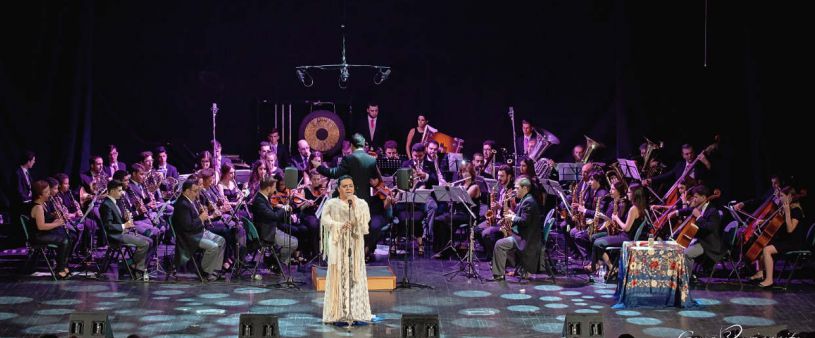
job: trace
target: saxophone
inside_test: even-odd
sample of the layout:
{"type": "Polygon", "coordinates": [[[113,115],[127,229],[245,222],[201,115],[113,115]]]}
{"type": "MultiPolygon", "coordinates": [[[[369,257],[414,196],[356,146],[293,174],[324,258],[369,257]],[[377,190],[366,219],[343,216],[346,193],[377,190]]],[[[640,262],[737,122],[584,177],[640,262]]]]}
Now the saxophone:
{"type": "Polygon", "coordinates": [[[610,218],[614,215],[618,213],[618,208],[620,203],[620,199],[615,199],[611,202],[613,203],[612,210],[612,215],[609,216],[607,221],[605,222],[604,227],[609,237],[617,234],[622,229],[610,218]]]}
{"type": "Polygon", "coordinates": [[[591,220],[587,221],[588,226],[587,230],[589,238],[594,235],[597,231],[598,228],[599,218],[596,216],[600,214],[600,204],[602,200],[602,198],[596,195],[595,200],[596,198],[595,209],[595,217],[591,220]]]}
{"type": "MultiPolygon", "coordinates": [[[[500,226],[500,230],[504,236],[502,237],[507,237],[511,236],[514,232],[512,228],[512,221],[505,218],[501,218],[499,222],[500,226]]],[[[511,208],[510,203],[516,196],[516,191],[513,189],[506,191],[502,199],[502,207],[509,211],[511,208]]]]}
{"type": "Polygon", "coordinates": [[[500,204],[499,206],[500,201],[497,201],[498,196],[497,189],[498,185],[496,184],[490,193],[490,208],[486,211],[485,215],[486,219],[488,225],[496,225],[500,216],[500,204]]]}

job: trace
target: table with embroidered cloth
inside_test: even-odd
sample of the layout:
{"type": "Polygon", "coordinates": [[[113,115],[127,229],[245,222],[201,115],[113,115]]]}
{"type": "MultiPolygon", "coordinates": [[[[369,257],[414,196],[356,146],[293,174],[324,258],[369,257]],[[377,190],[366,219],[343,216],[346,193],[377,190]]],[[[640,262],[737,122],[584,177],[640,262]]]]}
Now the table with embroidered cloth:
{"type": "Polygon", "coordinates": [[[612,307],[618,309],[640,307],[678,307],[683,308],[697,305],[690,296],[689,289],[690,272],[684,254],[684,248],[672,241],[668,242],[654,242],[651,247],[647,241],[625,241],[622,246],[620,256],[617,288],[615,294],[616,304],[612,307]]]}

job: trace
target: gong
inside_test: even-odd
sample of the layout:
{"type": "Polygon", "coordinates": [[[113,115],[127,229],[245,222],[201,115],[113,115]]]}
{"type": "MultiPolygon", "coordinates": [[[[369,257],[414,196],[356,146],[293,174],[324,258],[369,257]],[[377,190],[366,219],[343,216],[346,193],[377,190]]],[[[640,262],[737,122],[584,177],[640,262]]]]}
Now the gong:
{"type": "Polygon", "coordinates": [[[311,112],[302,121],[299,128],[299,133],[300,139],[305,139],[312,149],[320,151],[327,155],[331,155],[340,151],[341,146],[341,142],[345,137],[345,130],[343,122],[337,114],[333,112],[325,110],[319,110],[311,112]]]}

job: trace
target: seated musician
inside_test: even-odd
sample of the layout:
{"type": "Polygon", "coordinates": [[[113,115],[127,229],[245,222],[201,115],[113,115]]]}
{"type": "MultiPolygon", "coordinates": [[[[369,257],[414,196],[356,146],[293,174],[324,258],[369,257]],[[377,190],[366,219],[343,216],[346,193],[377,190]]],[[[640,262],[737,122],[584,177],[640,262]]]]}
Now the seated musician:
{"type": "Polygon", "coordinates": [[[677,163],[672,170],[656,176],[652,178],[643,180],[643,185],[647,186],[655,184],[674,182],[680,179],[687,170],[686,176],[694,179],[699,183],[704,183],[711,168],[711,164],[703,152],[698,155],[695,154],[693,146],[685,143],[682,147],[682,156],[683,160],[677,163]],[[698,159],[692,168],[691,166],[697,158],[698,159]]]}
{"type": "Polygon", "coordinates": [[[186,258],[192,257],[193,251],[197,248],[204,250],[201,267],[208,281],[217,281],[220,277],[216,270],[222,266],[226,242],[224,238],[211,232],[205,228],[204,222],[209,220],[209,214],[206,208],[198,203],[200,192],[202,188],[202,179],[194,175],[182,182],[182,196],[175,201],[172,217],[172,223],[178,236],[177,241],[184,244],[176,247],[177,252],[176,259],[177,263],[184,264],[186,258]]]}
{"type": "MultiPolygon", "coordinates": [[[[413,230],[416,237],[419,255],[423,255],[424,251],[423,240],[432,236],[429,229],[437,207],[436,201],[431,196],[423,206],[416,206],[412,215],[407,204],[402,204],[397,210],[398,218],[408,224],[411,219],[416,222],[413,230]]],[[[411,157],[402,163],[401,167],[413,169],[413,180],[411,188],[424,189],[431,189],[433,185],[438,185],[438,179],[435,171],[432,167],[432,162],[426,161],[425,156],[425,146],[421,143],[417,143],[411,146],[411,157]]]]}
{"type": "Polygon", "coordinates": [[[248,184],[249,192],[249,198],[250,196],[249,204],[253,203],[255,196],[259,190],[259,186],[261,181],[267,176],[266,165],[265,161],[256,161],[252,166],[249,180],[248,184]]]}
{"type": "Polygon", "coordinates": [[[497,168],[500,164],[496,162],[496,157],[495,155],[497,151],[495,148],[496,144],[494,140],[485,140],[482,144],[482,155],[484,163],[483,168],[481,175],[488,178],[495,178],[497,174],[497,168]]]}
{"type": "Polygon", "coordinates": [[[308,163],[304,172],[303,170],[303,186],[311,186],[313,180],[321,181],[325,178],[317,170],[317,168],[323,166],[323,156],[322,152],[314,150],[316,151],[312,151],[308,159],[308,163]]]}
{"type": "Polygon", "coordinates": [[[447,158],[441,151],[439,143],[432,139],[426,142],[426,158],[433,166],[435,168],[438,179],[440,185],[444,185],[448,180],[450,175],[446,175],[449,173],[449,166],[447,158]]]}
{"type": "Polygon", "coordinates": [[[211,168],[212,164],[212,154],[208,151],[200,151],[196,157],[196,161],[194,169],[198,172],[205,169],[211,168]]]}
{"type": "Polygon", "coordinates": [[[589,186],[588,182],[594,167],[594,163],[587,163],[582,166],[581,171],[580,180],[573,183],[568,196],[564,199],[569,205],[570,210],[562,202],[557,206],[561,211],[561,220],[557,224],[557,228],[564,234],[566,242],[566,248],[570,257],[574,257],[577,250],[573,241],[573,237],[567,233],[573,228],[578,217],[577,203],[588,194],[589,186]],[[566,213],[568,209],[572,214],[566,213]]]}
{"type": "Polygon", "coordinates": [[[74,239],[72,243],[71,254],[76,246],[76,240],[83,235],[84,226],[75,223],[76,219],[68,212],[67,207],[62,204],[62,200],[58,196],[59,183],[57,179],[50,177],[45,179],[49,185],[50,197],[44,205],[46,213],[51,213],[58,218],[63,218],[66,222],[63,227],[70,233],[70,237],[74,239]]]}
{"type": "Polygon", "coordinates": [[[392,140],[389,140],[385,142],[384,147],[384,158],[393,160],[397,160],[400,159],[398,152],[397,145],[396,141],[392,140]]]}
{"type": "MultiPolygon", "coordinates": [[[[544,190],[541,182],[535,171],[535,161],[529,158],[526,158],[520,162],[519,173],[519,177],[524,176],[529,177],[533,185],[534,190],[539,194],[539,196],[535,196],[536,200],[541,201],[541,205],[545,205],[546,201],[546,194],[544,190]]],[[[550,164],[554,165],[553,163],[550,164]]]]}
{"type": "Polygon", "coordinates": [[[502,235],[500,231],[499,222],[501,218],[501,213],[504,211],[508,212],[510,210],[504,210],[505,205],[511,209],[515,207],[515,199],[507,196],[509,196],[508,192],[512,190],[514,181],[514,177],[512,169],[509,166],[503,165],[497,169],[497,185],[493,191],[488,193],[492,195],[489,202],[489,210],[492,210],[493,218],[486,220],[478,225],[474,236],[479,242],[484,249],[484,253],[488,261],[492,258],[493,250],[496,242],[500,239],[502,235]]]}
{"type": "Polygon", "coordinates": [[[266,144],[268,147],[268,151],[275,153],[279,163],[278,166],[285,167],[289,164],[285,161],[290,158],[288,147],[280,144],[280,134],[278,128],[273,128],[267,133],[266,144]]]}
{"type": "Polygon", "coordinates": [[[80,175],[80,201],[83,206],[94,197],[95,194],[101,192],[105,187],[111,176],[106,175],[103,170],[103,161],[101,157],[94,154],[89,160],[90,168],[88,172],[82,173],[80,175]]]}
{"type": "MultiPolygon", "coordinates": [[[[771,188],[759,197],[740,202],[734,205],[734,209],[738,211],[746,209],[751,210],[758,208],[762,202],[767,201],[771,196],[777,199],[783,186],[783,183],[781,179],[780,175],[774,174],[770,176],[771,184],[771,188]]],[[[780,205],[780,200],[779,203],[775,203],[780,205]]]]}
{"type": "Polygon", "coordinates": [[[44,205],[51,196],[51,191],[48,183],[44,180],[39,180],[32,183],[31,187],[32,191],[32,200],[24,206],[24,214],[29,216],[30,220],[28,229],[31,236],[31,242],[38,244],[53,244],[57,246],[56,269],[57,277],[61,279],[69,278],[70,274],[68,266],[68,260],[75,240],[64,227],[65,223],[63,219],[57,217],[52,213],[46,213],[44,209],[44,205]]]}
{"type": "MultiPolygon", "coordinates": [[[[328,194],[328,179],[315,171],[310,180],[310,184],[303,188],[303,193],[304,201],[300,213],[300,217],[301,224],[307,228],[307,241],[313,244],[311,248],[301,248],[302,253],[307,257],[314,257],[319,254],[320,228],[320,221],[317,216],[316,212],[323,199],[328,194]]],[[[312,153],[313,162],[321,159],[321,152],[317,151],[312,153]],[[317,157],[314,155],[320,155],[317,157]]]]}
{"type": "Polygon", "coordinates": [[[107,196],[103,201],[99,208],[102,225],[104,226],[109,241],[121,244],[131,244],[137,246],[132,258],[136,262],[130,267],[136,273],[136,279],[142,279],[146,270],[146,260],[149,250],[153,244],[153,240],[134,231],[128,231],[135,227],[132,219],[123,214],[118,205],[117,200],[121,199],[125,193],[123,189],[124,183],[117,180],[111,180],[107,185],[107,196]]]}
{"type": "Polygon", "coordinates": [[[168,157],[167,150],[162,146],[160,146],[155,149],[155,152],[157,157],[156,170],[161,173],[165,177],[170,177],[179,180],[179,175],[178,171],[176,167],[168,163],[168,157]]]}
{"type": "Polygon", "coordinates": [[[383,181],[381,175],[377,175],[376,177],[369,180],[375,196],[369,199],[369,205],[371,220],[369,224],[369,230],[368,234],[364,235],[366,262],[374,261],[375,257],[374,252],[381,237],[382,228],[392,219],[392,206],[395,204],[394,197],[383,181]]]}
{"type": "Polygon", "coordinates": [[[223,199],[219,194],[215,184],[215,177],[213,168],[208,168],[199,172],[199,176],[202,180],[199,196],[199,202],[201,206],[206,208],[210,217],[206,221],[208,230],[224,238],[226,242],[225,254],[223,262],[223,270],[229,270],[233,265],[238,255],[245,246],[245,231],[241,225],[234,220],[223,216],[228,214],[231,210],[229,204],[225,204],[223,199]]]}
{"type": "Polygon", "coordinates": [[[297,250],[298,246],[298,239],[283,232],[279,227],[288,220],[286,218],[287,211],[292,209],[288,206],[274,207],[271,202],[271,197],[276,193],[277,181],[272,177],[265,177],[260,181],[258,193],[255,196],[251,207],[254,223],[258,228],[260,239],[265,242],[272,243],[279,248],[279,258],[281,262],[287,262],[291,257],[293,252],[297,250]]]}
{"type": "Polygon", "coordinates": [[[600,236],[599,238],[595,239],[592,245],[591,260],[591,264],[585,267],[589,272],[594,272],[596,268],[596,264],[601,262],[606,265],[607,271],[611,271],[612,264],[608,255],[605,251],[607,247],[616,246],[621,246],[624,241],[628,241],[635,240],[634,236],[638,228],[645,219],[647,210],[647,196],[644,188],[637,184],[632,184],[626,193],[628,201],[632,201],[629,208],[629,203],[623,198],[622,194],[625,188],[625,184],[621,182],[616,182],[610,190],[610,194],[613,199],[608,205],[603,214],[606,217],[600,217],[603,221],[603,227],[598,230],[607,233],[613,233],[613,235],[600,236]]]}
{"type": "Polygon", "coordinates": [[[291,156],[288,163],[293,167],[297,168],[301,172],[306,171],[308,164],[308,160],[311,154],[311,149],[309,143],[304,139],[302,139],[297,142],[298,153],[291,156]]]}
{"type": "MultiPolygon", "coordinates": [[[[434,239],[433,244],[436,254],[432,257],[438,259],[447,257],[455,248],[451,246],[447,246],[452,239],[450,235],[460,224],[469,223],[471,216],[464,204],[459,201],[447,203],[453,203],[452,211],[449,207],[439,210],[440,214],[436,216],[433,225],[434,239]]],[[[459,175],[463,181],[455,185],[463,188],[475,204],[469,206],[473,213],[480,211],[478,203],[481,196],[481,192],[475,180],[476,176],[474,167],[471,163],[467,163],[459,167],[459,175]]]]}
{"type": "Polygon", "coordinates": [[[578,144],[573,147],[573,148],[571,155],[570,161],[573,162],[577,163],[578,162],[582,162],[585,154],[585,146],[582,144],[578,144]]]}
{"type": "Polygon", "coordinates": [[[111,144],[107,146],[108,151],[108,155],[107,164],[103,169],[107,177],[112,177],[115,172],[119,170],[127,170],[125,163],[118,160],[118,149],[116,145],[111,144]]]}
{"type": "Polygon", "coordinates": [[[600,170],[595,170],[590,173],[586,188],[582,190],[582,194],[581,203],[572,202],[572,208],[574,213],[579,215],[582,220],[571,229],[569,234],[575,247],[582,257],[588,257],[590,245],[591,245],[588,226],[596,226],[596,224],[588,225],[595,222],[594,218],[598,201],[600,202],[599,210],[604,210],[608,201],[606,199],[607,191],[603,188],[601,183],[604,181],[604,175],[600,170]]]}
{"type": "Polygon", "coordinates": [[[122,181],[127,183],[126,192],[128,201],[132,206],[134,210],[132,210],[137,232],[148,237],[157,238],[167,230],[161,226],[160,218],[156,218],[155,215],[157,208],[157,203],[154,195],[151,200],[150,193],[146,188],[144,184],[146,170],[143,163],[135,163],[130,166],[131,173],[128,181],[122,181]]]}
{"type": "Polygon", "coordinates": [[[695,238],[685,250],[685,254],[690,271],[693,272],[695,265],[695,259],[703,255],[717,262],[725,253],[725,248],[722,237],[721,215],[717,209],[710,203],[709,198],[711,195],[710,189],[703,185],[698,185],[687,191],[691,196],[691,207],[678,210],[673,212],[680,216],[692,216],[697,218],[695,223],[698,228],[695,238]]]}
{"type": "MultiPolygon", "coordinates": [[[[309,228],[300,222],[300,212],[306,207],[301,190],[297,188],[293,189],[289,189],[285,183],[284,176],[278,175],[272,176],[276,181],[276,188],[270,199],[272,206],[276,208],[283,208],[290,209],[291,213],[290,217],[287,221],[280,224],[280,229],[284,232],[294,237],[299,239],[300,248],[312,249],[312,243],[308,243],[309,235],[309,228]]],[[[299,250],[293,253],[294,261],[299,263],[306,261],[299,250]]]]}
{"type": "Polygon", "coordinates": [[[788,186],[780,189],[781,214],[783,217],[784,223],[772,238],[768,245],[763,248],[759,262],[760,269],[757,273],[750,277],[751,281],[763,280],[758,285],[762,288],[766,288],[773,285],[774,277],[773,278],[774,266],[773,255],[779,254],[782,255],[790,251],[801,250],[808,246],[807,239],[807,228],[800,223],[803,219],[803,212],[797,196],[795,188],[788,186]]]}
{"type": "Polygon", "coordinates": [[[224,216],[226,222],[243,229],[241,218],[245,217],[249,217],[248,209],[244,206],[250,196],[244,196],[245,192],[240,187],[235,180],[235,169],[231,163],[224,163],[221,167],[220,179],[215,190],[222,204],[229,205],[224,209],[228,211],[224,216]]]}
{"type": "Polygon", "coordinates": [[[515,181],[514,186],[517,196],[520,200],[515,210],[504,213],[504,221],[510,225],[511,229],[506,229],[512,234],[497,241],[494,250],[491,269],[493,277],[492,281],[500,281],[505,279],[506,265],[508,260],[514,261],[515,255],[520,259],[519,266],[523,269],[523,273],[515,273],[520,279],[527,279],[531,273],[537,272],[539,264],[541,245],[541,233],[539,203],[534,199],[534,195],[530,193],[532,189],[531,181],[527,178],[520,178],[515,181]]]}
{"type": "Polygon", "coordinates": [[[674,206],[668,205],[651,205],[650,209],[656,212],[661,210],[664,211],[673,207],[678,210],[679,209],[686,208],[690,206],[690,197],[687,191],[693,186],[697,185],[695,180],[691,178],[687,177],[685,179],[677,184],[677,188],[679,195],[678,205],[674,206]]]}
{"type": "MultiPolygon", "coordinates": [[[[59,198],[68,211],[67,217],[72,220],[81,220],[84,214],[78,201],[74,196],[70,188],[70,180],[67,174],[59,173],[55,176],[59,184],[57,190],[56,197],[59,198]]],[[[76,226],[82,231],[81,242],[79,248],[83,250],[89,250],[90,246],[90,241],[95,240],[98,227],[98,224],[94,218],[89,217],[85,217],[84,222],[76,226]]]]}

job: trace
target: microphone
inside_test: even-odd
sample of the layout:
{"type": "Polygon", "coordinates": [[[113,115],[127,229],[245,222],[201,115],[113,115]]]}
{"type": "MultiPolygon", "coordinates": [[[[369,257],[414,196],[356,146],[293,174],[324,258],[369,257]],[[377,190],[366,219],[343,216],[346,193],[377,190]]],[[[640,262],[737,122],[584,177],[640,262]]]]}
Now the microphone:
{"type": "Polygon", "coordinates": [[[352,207],[353,203],[353,195],[351,198],[347,200],[349,207],[350,208],[352,207]]]}

